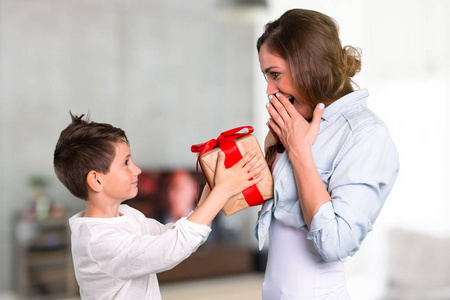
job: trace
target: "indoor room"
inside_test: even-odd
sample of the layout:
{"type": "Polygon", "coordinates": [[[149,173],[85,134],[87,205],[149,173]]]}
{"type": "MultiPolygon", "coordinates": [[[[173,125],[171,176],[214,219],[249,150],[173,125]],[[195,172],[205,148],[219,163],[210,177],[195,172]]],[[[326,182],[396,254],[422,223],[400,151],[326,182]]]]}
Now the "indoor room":
{"type": "MultiPolygon", "coordinates": [[[[242,126],[253,126],[253,133],[262,149],[267,132],[267,84],[261,71],[256,44],[267,22],[273,21],[289,9],[300,8],[318,11],[337,20],[342,45],[358,46],[362,52],[362,70],[353,78],[357,89],[369,89],[368,105],[385,123],[398,150],[400,169],[396,182],[370,232],[355,255],[348,258],[344,266],[348,292],[354,300],[450,299],[450,202],[447,196],[450,142],[450,98],[450,2],[443,0],[427,1],[379,0],[126,0],[0,0],[0,240],[0,300],[37,299],[80,299],[71,256],[69,218],[84,209],[84,201],[73,196],[56,177],[53,167],[53,153],[60,133],[71,121],[69,112],[79,115],[87,114],[96,122],[109,123],[124,130],[129,140],[134,162],[141,168],[138,195],[125,203],[163,224],[174,222],[194,209],[206,180],[190,147],[217,138],[222,132],[242,126]]],[[[270,239],[260,248],[253,232],[262,205],[256,205],[228,215],[221,211],[211,224],[212,231],[207,241],[188,258],[173,269],[157,274],[162,299],[227,299],[246,300],[261,299],[270,239]]]]}

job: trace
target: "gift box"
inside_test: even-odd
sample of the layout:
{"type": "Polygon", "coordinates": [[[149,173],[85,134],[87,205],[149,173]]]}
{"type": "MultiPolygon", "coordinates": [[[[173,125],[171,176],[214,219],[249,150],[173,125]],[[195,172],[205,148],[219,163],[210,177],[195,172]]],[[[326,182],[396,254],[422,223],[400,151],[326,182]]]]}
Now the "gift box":
{"type": "MultiPolygon", "coordinates": [[[[263,156],[261,148],[256,138],[252,135],[253,129],[251,126],[243,126],[221,133],[217,139],[213,139],[205,143],[191,146],[191,151],[195,153],[199,153],[197,164],[200,164],[203,173],[211,189],[214,187],[214,182],[215,170],[219,151],[225,152],[225,167],[229,168],[242,158],[247,152],[252,151],[254,154],[259,153],[263,156]],[[240,132],[247,131],[244,133],[240,132]]],[[[263,180],[245,190],[241,193],[229,199],[222,209],[225,215],[229,216],[246,208],[262,204],[264,201],[273,197],[273,179],[267,164],[265,168],[262,172],[264,176],[263,180]]]]}

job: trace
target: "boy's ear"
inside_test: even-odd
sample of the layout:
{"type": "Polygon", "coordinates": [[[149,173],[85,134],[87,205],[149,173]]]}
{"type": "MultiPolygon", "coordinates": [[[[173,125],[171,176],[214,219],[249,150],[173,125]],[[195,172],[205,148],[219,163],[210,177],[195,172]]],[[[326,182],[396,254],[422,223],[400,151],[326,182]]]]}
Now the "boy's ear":
{"type": "Polygon", "coordinates": [[[86,182],[89,188],[94,191],[97,192],[101,192],[103,188],[103,184],[101,174],[96,171],[93,171],[93,170],[89,172],[86,178],[86,182]]]}

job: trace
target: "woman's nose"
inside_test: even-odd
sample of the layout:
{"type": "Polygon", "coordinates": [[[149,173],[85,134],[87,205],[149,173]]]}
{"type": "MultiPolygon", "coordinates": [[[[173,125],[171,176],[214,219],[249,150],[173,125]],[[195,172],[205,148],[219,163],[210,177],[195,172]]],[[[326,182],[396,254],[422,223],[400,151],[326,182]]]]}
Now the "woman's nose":
{"type": "Polygon", "coordinates": [[[271,95],[275,94],[279,91],[274,83],[270,80],[269,80],[267,84],[267,88],[266,91],[267,95],[271,95]]]}

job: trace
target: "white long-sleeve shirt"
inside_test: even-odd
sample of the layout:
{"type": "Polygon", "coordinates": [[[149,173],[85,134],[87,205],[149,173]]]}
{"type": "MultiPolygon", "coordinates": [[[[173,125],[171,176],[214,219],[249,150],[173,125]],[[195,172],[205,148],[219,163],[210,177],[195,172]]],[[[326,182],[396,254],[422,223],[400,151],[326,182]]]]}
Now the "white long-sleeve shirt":
{"type": "Polygon", "coordinates": [[[153,219],[146,218],[142,213],[126,205],[120,205],[119,210],[122,216],[114,218],[93,218],[83,217],[85,212],[80,212],[69,219],[71,231],[72,254],[76,278],[80,288],[81,299],[161,299],[156,273],[171,269],[188,257],[201,245],[205,242],[211,230],[208,226],[196,224],[183,218],[174,223],[164,225],[153,219]]]}

